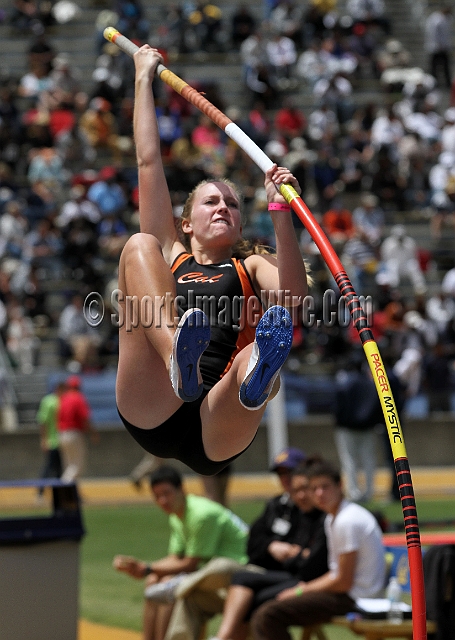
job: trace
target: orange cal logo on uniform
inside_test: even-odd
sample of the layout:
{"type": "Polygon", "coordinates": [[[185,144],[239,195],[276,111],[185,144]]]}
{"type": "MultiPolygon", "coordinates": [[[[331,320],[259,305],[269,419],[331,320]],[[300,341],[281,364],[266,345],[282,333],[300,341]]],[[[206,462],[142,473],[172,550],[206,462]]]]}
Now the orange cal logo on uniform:
{"type": "Polygon", "coordinates": [[[177,282],[181,284],[192,282],[199,283],[213,283],[217,282],[221,278],[222,278],[224,274],[218,274],[210,277],[210,276],[205,275],[201,272],[190,272],[179,277],[177,282]]]}

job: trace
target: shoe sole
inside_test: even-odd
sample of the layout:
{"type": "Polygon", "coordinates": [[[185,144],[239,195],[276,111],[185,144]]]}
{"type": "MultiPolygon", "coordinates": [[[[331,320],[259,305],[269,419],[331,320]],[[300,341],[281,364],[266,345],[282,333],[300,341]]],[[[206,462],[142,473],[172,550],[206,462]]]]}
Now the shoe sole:
{"type": "Polygon", "coordinates": [[[179,372],[178,381],[178,395],[184,402],[190,402],[199,398],[203,390],[203,383],[199,368],[199,362],[210,341],[210,328],[208,318],[202,310],[198,309],[189,309],[182,317],[177,328],[174,340],[174,359],[178,367],[179,372]]]}
{"type": "Polygon", "coordinates": [[[293,333],[292,320],[290,315],[286,309],[280,306],[274,306],[267,310],[262,317],[257,326],[252,356],[257,359],[252,370],[248,371],[249,365],[245,379],[240,387],[239,394],[240,403],[246,408],[253,410],[261,407],[267,399],[277,376],[289,353],[292,345],[293,333]]]}

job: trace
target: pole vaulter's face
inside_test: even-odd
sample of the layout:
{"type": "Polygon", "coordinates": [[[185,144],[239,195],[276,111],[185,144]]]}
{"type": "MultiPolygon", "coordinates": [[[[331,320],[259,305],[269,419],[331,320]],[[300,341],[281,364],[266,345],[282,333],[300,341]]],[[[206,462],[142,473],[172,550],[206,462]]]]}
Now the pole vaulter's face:
{"type": "Polygon", "coordinates": [[[234,246],[241,236],[241,223],[240,204],[236,194],[231,187],[221,182],[212,182],[200,186],[195,195],[191,218],[182,222],[183,232],[190,233],[200,246],[234,246]]]}

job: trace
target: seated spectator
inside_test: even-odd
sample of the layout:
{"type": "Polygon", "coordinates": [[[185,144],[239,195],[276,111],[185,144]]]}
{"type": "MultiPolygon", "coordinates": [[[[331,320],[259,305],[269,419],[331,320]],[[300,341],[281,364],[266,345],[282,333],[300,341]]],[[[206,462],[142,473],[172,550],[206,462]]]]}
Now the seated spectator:
{"type": "MultiPolygon", "coordinates": [[[[335,39],[326,37],[322,40],[313,40],[309,48],[300,55],[296,65],[295,72],[297,76],[307,81],[311,88],[320,80],[330,80],[335,74],[346,70],[344,60],[338,58],[334,55],[335,43],[335,39]]],[[[352,60],[347,67],[352,74],[356,66],[352,67],[352,60]]]]}
{"type": "Polygon", "coordinates": [[[72,175],[76,175],[84,170],[93,162],[96,157],[96,151],[89,144],[84,134],[80,130],[76,123],[72,128],[64,131],[60,133],[55,141],[54,145],[58,153],[62,160],[64,168],[72,175]]]}
{"type": "Polygon", "coordinates": [[[340,73],[336,73],[333,77],[328,79],[324,78],[317,81],[313,88],[313,94],[318,103],[326,105],[337,114],[338,121],[341,125],[351,119],[355,109],[353,104],[349,97],[353,90],[352,85],[349,80],[340,73]]]}
{"type": "Polygon", "coordinates": [[[339,248],[343,246],[348,239],[353,235],[355,230],[352,218],[352,214],[348,209],[343,207],[343,204],[340,198],[335,198],[332,203],[332,207],[324,213],[322,220],[322,225],[330,240],[334,245],[339,248]]]}
{"type": "Polygon", "coordinates": [[[387,36],[390,32],[390,22],[388,18],[385,14],[385,5],[384,0],[348,0],[346,6],[348,13],[354,22],[355,23],[360,23],[367,26],[379,26],[387,36]]]}
{"type": "Polygon", "coordinates": [[[437,328],[438,334],[439,341],[446,341],[449,331],[449,327],[455,318],[455,302],[441,287],[439,290],[429,297],[426,303],[425,309],[428,320],[432,321],[437,328]]]}
{"type": "Polygon", "coordinates": [[[51,94],[52,106],[59,106],[63,105],[73,108],[79,108],[87,103],[87,95],[82,93],[81,84],[81,72],[77,69],[73,68],[69,55],[61,53],[57,55],[52,62],[52,71],[50,75],[53,81],[53,90],[51,94]]]}
{"type": "Polygon", "coordinates": [[[405,49],[402,43],[396,39],[390,39],[385,42],[384,46],[377,51],[375,57],[377,69],[379,74],[383,74],[387,69],[406,68],[408,67],[411,60],[411,55],[409,51],[405,49]]]}
{"type": "Polygon", "coordinates": [[[104,216],[98,226],[98,243],[100,250],[102,256],[111,259],[117,258],[118,259],[123,248],[130,235],[124,222],[116,217],[113,213],[108,215],[104,216]]]}
{"type": "Polygon", "coordinates": [[[355,599],[361,597],[374,597],[383,589],[385,578],[385,562],[381,531],[375,517],[364,508],[344,499],[340,473],[328,462],[312,465],[308,471],[309,485],[315,506],[328,514],[324,524],[329,552],[329,571],[321,577],[302,582],[279,593],[276,598],[260,606],[253,615],[251,625],[254,636],[266,640],[280,640],[289,637],[287,627],[299,625],[305,627],[326,622],[335,615],[343,615],[355,609],[355,599]]]}
{"type": "Polygon", "coordinates": [[[116,556],[113,563],[115,568],[137,579],[147,578],[145,592],[143,640],[163,640],[172,612],[175,593],[186,574],[195,572],[202,566],[215,559],[224,559],[226,566],[238,567],[246,561],[246,548],[247,526],[229,510],[217,503],[205,498],[186,493],[183,488],[181,475],[172,467],[162,466],[151,475],[151,490],[157,505],[169,515],[170,535],[168,556],[150,563],[125,556],[116,556]]]}
{"type": "Polygon", "coordinates": [[[25,315],[23,307],[18,302],[13,302],[8,309],[8,316],[9,318],[6,331],[6,348],[8,353],[13,361],[13,365],[18,367],[21,373],[30,374],[34,371],[35,359],[41,342],[35,333],[35,328],[31,319],[25,315]]]}
{"type": "Polygon", "coordinates": [[[68,176],[64,170],[62,161],[54,147],[45,147],[32,153],[27,176],[29,181],[32,185],[38,182],[44,185],[47,189],[51,190],[54,194],[60,195],[68,176]]]}
{"type": "Polygon", "coordinates": [[[246,38],[247,38],[253,34],[256,26],[256,21],[248,6],[245,4],[239,4],[231,19],[231,42],[235,50],[237,50],[246,38]]]}
{"type": "Polygon", "coordinates": [[[164,47],[169,54],[176,53],[187,53],[191,48],[191,31],[190,31],[186,13],[183,6],[176,3],[170,3],[165,7],[163,6],[164,23],[163,34],[164,47]],[[188,34],[190,41],[188,43],[188,34]]]}
{"type": "Polygon", "coordinates": [[[413,111],[403,117],[403,123],[408,131],[418,133],[421,138],[430,143],[433,143],[440,140],[441,134],[441,129],[444,123],[443,118],[435,111],[435,102],[432,97],[428,97],[421,103],[416,105],[413,111]]]}
{"type": "Polygon", "coordinates": [[[315,185],[318,195],[318,207],[321,212],[327,210],[336,193],[334,185],[339,178],[341,171],[341,166],[340,159],[338,158],[334,149],[328,145],[319,147],[317,154],[317,158],[313,166],[313,174],[315,185]]]}
{"type": "Polygon", "coordinates": [[[297,49],[301,49],[302,45],[303,29],[302,30],[303,18],[303,9],[293,0],[280,0],[271,13],[270,18],[270,23],[283,35],[293,41],[297,49]]]}
{"type": "Polygon", "coordinates": [[[455,267],[453,267],[447,271],[442,280],[441,289],[445,294],[449,296],[455,301],[455,267]]]}
{"type": "Polygon", "coordinates": [[[142,43],[147,40],[150,25],[146,17],[140,0],[117,0],[115,7],[115,11],[118,16],[117,29],[123,34],[130,39],[137,39],[142,43]]]}
{"type": "Polygon", "coordinates": [[[419,210],[426,209],[430,204],[430,196],[429,169],[424,157],[415,155],[411,157],[408,166],[407,171],[403,169],[403,179],[405,183],[404,200],[408,209],[413,210],[419,210]]]}
{"type": "Polygon", "coordinates": [[[162,155],[165,157],[169,156],[171,146],[174,141],[181,137],[182,133],[181,119],[178,113],[172,112],[168,104],[162,105],[164,106],[157,105],[156,109],[158,126],[161,144],[162,155]]]}
{"type": "Polygon", "coordinates": [[[290,88],[291,84],[291,72],[297,60],[297,51],[294,41],[283,35],[279,31],[275,31],[272,37],[267,41],[266,46],[267,61],[271,72],[271,82],[275,89],[280,90],[284,90],[290,88]]]}
{"type": "Polygon", "coordinates": [[[10,17],[10,24],[17,29],[24,30],[28,29],[35,23],[39,23],[39,3],[35,0],[14,0],[14,7],[10,17]]]}
{"type": "Polygon", "coordinates": [[[61,256],[63,244],[60,233],[54,226],[50,219],[44,218],[38,222],[37,226],[25,236],[23,256],[30,264],[32,268],[40,269],[44,277],[58,277],[62,272],[62,265],[61,256]]]}
{"type": "Polygon", "coordinates": [[[297,448],[291,447],[282,451],[275,458],[271,470],[278,476],[283,492],[267,502],[265,509],[261,515],[251,526],[247,549],[248,556],[251,563],[272,570],[282,569],[279,551],[283,543],[287,544],[293,541],[298,526],[299,512],[290,495],[292,473],[306,458],[304,452],[297,448]]]}
{"type": "Polygon", "coordinates": [[[447,191],[446,191],[449,180],[455,176],[455,153],[443,152],[438,156],[437,161],[430,170],[429,175],[429,184],[431,191],[431,197],[432,203],[436,206],[440,206],[448,203],[447,191]]]}
{"type": "Polygon", "coordinates": [[[378,264],[377,253],[375,248],[364,231],[356,227],[353,235],[346,243],[343,248],[342,261],[351,280],[353,287],[358,295],[371,295],[375,288],[375,278],[378,268],[378,264]]]}
{"type": "Polygon", "coordinates": [[[87,192],[87,199],[97,206],[102,216],[113,214],[119,216],[125,209],[127,205],[127,199],[124,191],[117,181],[118,173],[114,166],[105,166],[100,171],[98,175],[98,180],[91,185],[87,192]]]}
{"type": "Polygon", "coordinates": [[[247,119],[243,126],[245,131],[261,149],[265,146],[269,139],[271,125],[269,116],[262,101],[256,101],[253,105],[251,110],[248,112],[247,119]]]}
{"type": "Polygon", "coordinates": [[[294,138],[303,136],[307,124],[305,114],[297,107],[296,100],[290,96],[286,96],[283,100],[282,107],[277,113],[275,117],[274,124],[276,130],[285,140],[288,145],[294,138]]]}
{"type": "Polygon", "coordinates": [[[282,569],[260,573],[244,570],[234,573],[228,592],[223,612],[223,618],[217,636],[217,640],[229,640],[236,637],[241,637],[242,630],[255,610],[264,603],[273,599],[285,589],[297,586],[301,580],[308,581],[316,579],[327,572],[327,550],[324,529],[325,514],[314,506],[310,492],[307,471],[316,461],[310,459],[293,470],[291,482],[291,495],[300,512],[300,519],[294,543],[281,543],[280,552],[282,560],[282,569]]]}
{"type": "Polygon", "coordinates": [[[245,83],[251,94],[251,104],[262,102],[266,110],[268,110],[276,108],[278,99],[278,91],[274,83],[273,78],[266,64],[261,63],[254,67],[249,67],[246,71],[245,83]]]}
{"type": "Polygon", "coordinates": [[[97,149],[107,149],[111,152],[114,159],[120,159],[122,150],[118,143],[119,141],[116,128],[116,122],[115,117],[111,111],[112,106],[105,98],[97,97],[91,100],[88,108],[82,115],[79,122],[79,129],[88,145],[96,152],[97,149]]]}
{"type": "Polygon", "coordinates": [[[312,88],[320,78],[332,77],[334,61],[331,55],[327,50],[323,49],[321,41],[314,39],[306,50],[300,54],[296,63],[295,74],[307,82],[312,88]]]}
{"type": "Polygon", "coordinates": [[[400,119],[394,111],[393,107],[389,107],[387,111],[379,114],[374,121],[371,130],[371,143],[376,150],[386,147],[396,146],[404,135],[404,128],[400,119]]]}
{"type": "Polygon", "coordinates": [[[221,42],[222,24],[222,11],[218,6],[205,0],[197,0],[195,10],[191,12],[188,18],[189,22],[192,26],[196,34],[198,42],[198,49],[207,52],[216,52],[222,50],[221,42]]]}
{"type": "Polygon", "coordinates": [[[19,200],[9,200],[4,207],[4,212],[0,218],[0,257],[5,255],[17,258],[21,258],[22,254],[25,236],[28,230],[28,223],[24,213],[24,206],[19,200]]]}
{"type": "Polygon", "coordinates": [[[73,359],[67,365],[69,370],[76,373],[89,366],[93,366],[97,360],[97,354],[100,341],[100,337],[96,330],[89,325],[83,312],[84,297],[80,294],[74,294],[70,303],[66,305],[62,311],[59,319],[58,336],[60,343],[61,356],[66,359],[70,357],[73,359]]]}
{"type": "Polygon", "coordinates": [[[191,137],[193,144],[203,152],[208,153],[221,150],[224,146],[221,139],[221,133],[219,129],[208,116],[201,114],[199,117],[199,123],[193,130],[191,137]]]}
{"type": "Polygon", "coordinates": [[[248,217],[248,225],[245,231],[246,237],[256,242],[256,241],[266,246],[274,247],[275,237],[273,225],[268,210],[268,204],[265,189],[261,188],[257,188],[255,193],[253,210],[248,217]]]}
{"type": "Polygon", "coordinates": [[[319,108],[317,108],[310,113],[308,120],[308,135],[312,141],[320,141],[324,135],[330,135],[334,137],[339,134],[339,125],[337,115],[333,110],[329,108],[327,104],[321,104],[319,108]]]}
{"type": "Polygon", "coordinates": [[[100,220],[101,216],[98,207],[86,197],[86,190],[84,186],[79,183],[71,188],[69,195],[69,199],[64,203],[56,220],[56,222],[60,228],[64,228],[73,220],[81,218],[85,219],[94,224],[97,224],[100,220]]]}
{"type": "Polygon", "coordinates": [[[56,52],[53,46],[45,34],[45,30],[41,28],[36,31],[36,36],[30,45],[27,50],[27,59],[29,67],[32,68],[36,65],[44,65],[49,73],[52,71],[52,62],[56,54],[56,52]]]}
{"type": "Polygon", "coordinates": [[[374,246],[378,246],[382,236],[384,225],[384,213],[382,209],[379,205],[378,197],[370,193],[364,193],[361,198],[359,206],[354,209],[353,214],[353,220],[357,229],[364,233],[369,242],[374,246]]]}
{"type": "Polygon", "coordinates": [[[406,278],[410,280],[416,295],[421,295],[425,293],[427,289],[424,276],[419,264],[417,244],[413,238],[406,233],[406,229],[404,225],[396,225],[391,228],[390,235],[383,240],[380,249],[381,264],[378,275],[382,284],[386,282],[393,288],[398,288],[402,278],[406,278]]]}
{"type": "Polygon", "coordinates": [[[72,270],[73,278],[91,285],[84,277],[98,251],[96,225],[85,218],[79,217],[69,222],[66,226],[62,228],[62,235],[64,242],[64,246],[65,266],[72,270]]]}
{"type": "Polygon", "coordinates": [[[444,124],[441,131],[441,151],[450,153],[455,154],[455,107],[451,107],[444,112],[444,124]]]}
{"type": "Polygon", "coordinates": [[[308,8],[304,16],[305,27],[305,33],[306,39],[314,37],[321,37],[326,31],[324,19],[326,15],[336,10],[337,0],[311,0],[308,4],[308,8]]]}
{"type": "Polygon", "coordinates": [[[358,129],[351,131],[351,147],[347,149],[342,162],[342,171],[340,175],[340,179],[344,186],[344,191],[351,193],[357,193],[361,191],[362,183],[362,179],[365,172],[365,167],[368,156],[368,152],[367,147],[363,145],[362,137],[362,132],[358,129]],[[358,147],[364,147],[361,151],[358,147]]]}
{"type": "Polygon", "coordinates": [[[51,76],[48,68],[45,64],[39,63],[41,64],[36,64],[26,73],[21,77],[18,89],[18,93],[20,97],[33,99],[32,100],[35,104],[42,92],[52,91],[54,87],[54,80],[51,76]]]}
{"type": "Polygon", "coordinates": [[[249,69],[255,69],[260,65],[265,64],[267,60],[266,47],[266,41],[261,30],[257,29],[241,43],[240,50],[240,54],[243,70],[243,76],[246,77],[249,69]]]}

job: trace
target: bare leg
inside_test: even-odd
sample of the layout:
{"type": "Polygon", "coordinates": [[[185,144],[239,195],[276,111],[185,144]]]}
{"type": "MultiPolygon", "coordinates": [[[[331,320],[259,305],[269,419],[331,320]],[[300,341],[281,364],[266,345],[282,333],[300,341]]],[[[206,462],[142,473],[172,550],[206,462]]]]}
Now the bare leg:
{"type": "Polygon", "coordinates": [[[127,420],[137,427],[147,429],[160,425],[181,406],[182,402],[175,395],[169,378],[168,369],[174,331],[174,312],[170,304],[162,310],[155,304],[155,300],[175,298],[175,283],[173,275],[162,254],[161,247],[156,238],[149,234],[139,233],[129,239],[122,253],[119,268],[119,317],[121,325],[119,336],[119,360],[117,382],[117,403],[120,411],[127,420]],[[135,303],[138,310],[144,310],[144,300],[148,300],[153,311],[153,323],[150,318],[141,317],[137,323],[133,313],[135,303]],[[137,296],[138,303],[131,300],[131,296],[137,296]]]}
{"type": "MultiPolygon", "coordinates": [[[[205,451],[209,459],[216,461],[224,460],[244,450],[252,442],[265,410],[266,404],[259,409],[252,411],[245,408],[239,401],[239,388],[245,376],[252,348],[252,344],[242,350],[236,357],[229,371],[210,391],[201,406],[202,432],[205,451]]],[[[279,387],[279,378],[276,379],[274,388],[269,398],[273,397],[279,387]]]]}
{"type": "Polygon", "coordinates": [[[250,588],[239,585],[235,585],[228,588],[228,593],[224,607],[223,616],[220,628],[217,634],[217,638],[221,640],[232,640],[239,633],[244,632],[243,621],[253,601],[254,593],[250,588]]]}
{"type": "Polygon", "coordinates": [[[151,601],[145,600],[144,606],[143,627],[143,640],[164,640],[167,628],[172,612],[173,604],[159,604],[151,601]]]}

